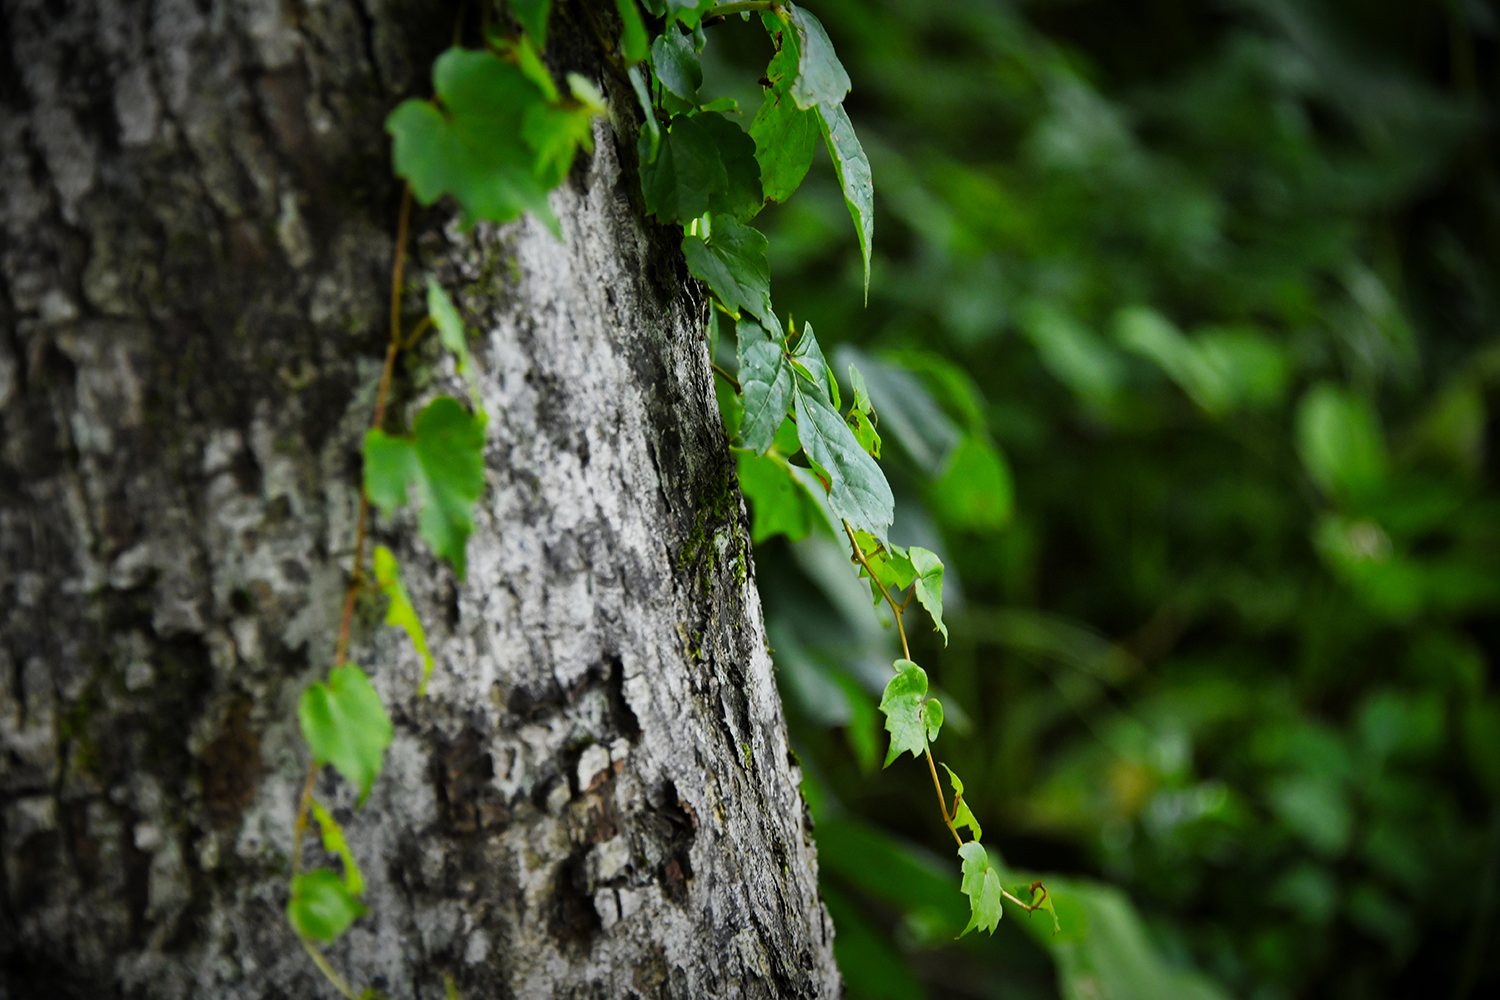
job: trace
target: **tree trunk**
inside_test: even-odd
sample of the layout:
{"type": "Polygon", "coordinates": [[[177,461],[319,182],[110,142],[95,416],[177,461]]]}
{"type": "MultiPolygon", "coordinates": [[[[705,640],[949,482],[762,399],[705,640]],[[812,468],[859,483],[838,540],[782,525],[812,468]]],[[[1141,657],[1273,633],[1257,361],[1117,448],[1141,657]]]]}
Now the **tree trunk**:
{"type": "MultiPolygon", "coordinates": [[[[427,94],[427,70],[461,13],[398,0],[6,0],[0,27],[0,620],[0,996],[332,996],[284,918],[296,804],[309,758],[294,715],[298,696],[331,665],[354,544],[362,434],[369,424],[385,343],[398,188],[381,122],[400,97],[427,94]]],[[[318,776],[316,794],[344,824],[368,882],[368,913],[327,954],[354,985],[397,997],[519,997],[834,997],[840,990],[807,827],[765,642],[743,512],[714,400],[702,329],[704,302],[687,276],[672,234],[645,222],[632,202],[634,97],[601,67],[591,16],[608,32],[614,5],[555,2],[549,49],[557,70],[581,70],[607,89],[616,113],[552,201],[566,233],[561,243],[532,221],[462,232],[442,207],[415,215],[406,278],[407,329],[420,317],[428,273],[454,293],[471,325],[487,425],[486,482],[463,582],[430,556],[408,514],[373,521],[374,538],[396,549],[438,663],[426,697],[417,696],[420,666],[403,634],[382,624],[384,598],[359,598],[350,657],[370,673],[396,724],[384,771],[362,808],[332,768],[318,776]]],[[[393,428],[439,390],[466,395],[434,343],[397,365],[393,428]]],[[[305,863],[338,865],[308,836],[305,863]]]]}

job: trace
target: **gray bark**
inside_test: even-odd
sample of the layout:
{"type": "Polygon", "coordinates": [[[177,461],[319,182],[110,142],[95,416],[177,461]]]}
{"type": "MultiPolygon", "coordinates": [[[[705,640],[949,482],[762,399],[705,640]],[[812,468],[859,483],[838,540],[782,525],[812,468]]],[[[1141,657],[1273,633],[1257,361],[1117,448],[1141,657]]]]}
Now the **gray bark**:
{"type": "MultiPolygon", "coordinates": [[[[284,920],[295,805],[308,758],[295,721],[296,698],[330,667],[353,544],[361,437],[370,420],[383,350],[397,202],[381,121],[400,96],[425,93],[427,65],[451,36],[456,11],[391,0],[94,0],[72,4],[5,0],[0,42],[0,843],[0,996],[331,997],[284,920]]],[[[462,233],[443,209],[417,213],[407,274],[408,325],[421,315],[424,276],[435,273],[470,317],[488,423],[485,490],[464,582],[425,551],[409,513],[373,522],[374,538],[396,549],[438,662],[427,697],[416,696],[420,664],[375,595],[359,601],[350,658],[369,670],[396,723],[385,771],[363,808],[330,768],[316,790],[344,824],[367,877],[370,913],[328,952],[336,969],[392,997],[443,997],[449,977],[463,997],[835,997],[840,990],[810,837],[764,639],[743,512],[715,405],[701,327],[703,306],[670,236],[631,207],[633,101],[601,67],[582,6],[558,1],[550,49],[560,69],[579,69],[606,86],[617,113],[553,199],[565,240],[528,221],[462,233]]],[[[393,427],[441,390],[463,396],[450,362],[430,343],[398,366],[393,427]]],[[[334,864],[309,836],[304,861],[334,864]]]]}

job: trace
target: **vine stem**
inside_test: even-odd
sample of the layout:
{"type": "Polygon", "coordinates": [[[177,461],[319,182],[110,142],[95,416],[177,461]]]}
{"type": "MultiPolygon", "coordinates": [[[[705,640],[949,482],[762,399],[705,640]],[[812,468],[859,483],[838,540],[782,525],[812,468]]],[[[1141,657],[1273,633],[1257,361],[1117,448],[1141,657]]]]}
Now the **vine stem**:
{"type": "MultiPolygon", "coordinates": [[[[411,187],[408,183],[404,188],[399,216],[392,274],[390,321],[390,339],[377,392],[372,428],[379,429],[383,424],[395,360],[404,343],[401,334],[400,309],[405,247],[407,241],[412,196],[411,187]]],[[[334,668],[343,666],[346,659],[355,602],[363,581],[363,554],[369,516],[369,497],[361,483],[353,563],[347,588],[334,660],[334,668]]],[[[301,871],[301,846],[307,828],[315,782],[321,767],[315,758],[311,763],[302,789],[293,832],[292,871],[294,879],[301,871]]],[[[343,995],[353,1000],[357,998],[351,987],[331,966],[324,955],[308,940],[299,934],[299,939],[318,968],[343,995]]]]}
{"type": "Polygon", "coordinates": [[[848,521],[842,521],[851,544],[856,559],[865,569],[873,583],[878,587],[882,596],[893,610],[903,650],[903,658],[910,660],[909,648],[902,620],[902,612],[905,605],[898,606],[876,574],[864,555],[848,521]]]}
{"type": "MultiPolygon", "coordinates": [[[[945,825],[952,835],[959,847],[962,847],[964,842],[954,826],[946,804],[946,798],[942,790],[936,770],[934,759],[929,745],[926,749],[926,757],[936,793],[938,798],[945,825]]],[[[955,800],[954,812],[957,808],[957,801],[955,800]]]]}

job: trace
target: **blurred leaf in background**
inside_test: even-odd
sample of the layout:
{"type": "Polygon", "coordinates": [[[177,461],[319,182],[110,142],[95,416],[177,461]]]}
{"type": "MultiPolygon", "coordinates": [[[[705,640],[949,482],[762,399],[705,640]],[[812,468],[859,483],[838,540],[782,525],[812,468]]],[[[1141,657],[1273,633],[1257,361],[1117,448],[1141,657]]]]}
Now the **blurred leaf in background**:
{"type": "MultiPolygon", "coordinates": [[[[816,824],[821,876],[851,997],[1481,997],[1500,988],[1500,467],[1494,423],[1500,394],[1500,195],[1494,122],[1500,103],[1500,14],[1491,2],[992,0],[822,0],[812,5],[853,85],[844,103],[872,167],[876,231],[867,308],[862,256],[833,165],[819,146],[800,197],[762,213],[778,306],[814,323],[833,372],[859,371],[895,500],[890,542],[941,557],[948,637],[912,628],[912,652],[947,711],[941,757],[958,773],[992,859],[1047,876],[1062,932],[1043,914],[1007,913],[993,938],[956,938],[969,916],[926,768],[905,759],[880,772],[887,744],[873,714],[899,646],[823,520],[819,498],[744,468],[771,641],[816,824]]],[[[769,49],[733,17],[709,31],[701,94],[734,97],[753,119],[769,49]]],[[[734,370],[734,341],[721,337],[716,361],[734,370]]]]}

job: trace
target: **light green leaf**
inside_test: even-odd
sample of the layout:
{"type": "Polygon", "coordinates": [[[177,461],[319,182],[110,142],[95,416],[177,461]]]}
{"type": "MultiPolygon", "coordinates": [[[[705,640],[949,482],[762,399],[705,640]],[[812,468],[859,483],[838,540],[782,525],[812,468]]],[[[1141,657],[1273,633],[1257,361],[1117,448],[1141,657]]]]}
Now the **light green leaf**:
{"type": "Polygon", "coordinates": [[[417,695],[424,695],[427,683],[433,668],[433,659],[428,649],[424,628],[418,617],[401,580],[397,559],[388,547],[382,545],[376,547],[374,555],[374,570],[379,588],[390,600],[385,623],[405,629],[415,650],[423,662],[423,669],[417,695]]]}
{"type": "Polygon", "coordinates": [[[975,841],[982,839],[982,830],[980,824],[974,816],[967,803],[963,801],[964,785],[955,773],[945,764],[940,764],[948,775],[955,797],[953,824],[956,829],[968,828],[971,832],[975,841]]]}
{"type": "Polygon", "coordinates": [[[744,446],[762,455],[771,447],[776,432],[786,416],[792,395],[792,374],[785,360],[783,344],[753,320],[743,318],[736,325],[739,359],[739,375],[744,403],[744,413],[740,426],[740,438],[744,446]]]}
{"type": "Polygon", "coordinates": [[[714,214],[714,226],[716,230],[725,215],[744,220],[753,217],[764,204],[760,165],[756,157],[756,149],[753,139],[737,124],[720,113],[704,112],[694,117],[710,135],[725,167],[726,183],[723,188],[710,193],[710,209],[714,214]]]}
{"type": "Polygon", "coordinates": [[[316,682],[305,691],[299,702],[298,715],[302,733],[318,763],[332,763],[342,775],[359,789],[359,803],[363,803],[382,767],[384,750],[392,740],[393,728],[380,697],[360,667],[350,665],[332,669],[327,683],[316,682]]]}
{"type": "Polygon", "coordinates": [[[473,529],[472,507],[483,489],[483,422],[450,397],[439,397],[427,405],[416,419],[412,436],[390,436],[379,430],[367,432],[365,444],[365,488],[370,498],[388,514],[407,500],[407,486],[413,486],[421,509],[418,520],[420,532],[437,555],[450,561],[460,578],[464,577],[466,540],[473,529]]]}
{"type": "Polygon", "coordinates": [[[878,708],[886,716],[885,727],[890,734],[890,746],[883,766],[887,767],[905,752],[910,752],[914,758],[920,757],[927,748],[927,730],[922,709],[924,698],[928,689],[928,680],[924,670],[910,660],[900,659],[894,665],[898,672],[887,684],[878,708]]]}
{"type": "Polygon", "coordinates": [[[769,270],[766,237],[756,230],[738,223],[733,216],[725,215],[714,218],[712,230],[707,239],[690,233],[683,237],[682,247],[691,275],[706,282],[728,309],[737,313],[742,309],[766,323],[774,322],[769,291],[769,270]]]}
{"type": "Polygon", "coordinates": [[[856,439],[863,449],[877,459],[880,458],[882,441],[865,410],[853,409],[848,419],[856,439]]]}
{"type": "Polygon", "coordinates": [[[740,114],[739,102],[735,99],[730,97],[720,97],[701,105],[701,112],[717,112],[725,114],[740,114]]]}
{"type": "Polygon", "coordinates": [[[651,43],[651,65],[659,81],[668,92],[690,105],[696,106],[698,102],[698,90],[702,83],[703,74],[700,60],[690,37],[670,25],[651,43]]]}
{"type": "Polygon", "coordinates": [[[674,119],[662,142],[654,161],[648,158],[649,135],[643,132],[639,145],[642,191],[648,211],[665,223],[686,224],[708,211],[711,193],[727,187],[727,174],[711,133],[693,117],[680,116],[674,119]]]}
{"type": "Polygon", "coordinates": [[[454,355],[458,372],[469,384],[472,397],[477,410],[479,403],[477,379],[473,370],[467,344],[467,331],[457,310],[447,294],[432,276],[428,277],[428,306],[429,314],[438,330],[441,344],[454,355]]]}
{"type": "Polygon", "coordinates": [[[958,852],[962,860],[962,872],[961,891],[970,898],[971,918],[959,937],[967,935],[972,929],[985,930],[993,934],[1003,914],[1001,902],[1002,898],[999,874],[990,864],[986,851],[976,840],[962,844],[958,852]]]}
{"type": "Polygon", "coordinates": [[[559,185],[570,169],[579,147],[592,152],[593,119],[606,113],[602,96],[588,79],[572,72],[568,76],[573,101],[561,105],[543,104],[533,106],[526,114],[522,130],[523,137],[536,152],[535,170],[540,180],[550,188],[559,185]]]}
{"type": "Polygon", "coordinates": [[[819,122],[854,224],[862,254],[864,267],[864,287],[866,302],[868,298],[874,220],[873,185],[869,163],[846,112],[841,105],[832,107],[818,105],[817,112],[819,122]]]}
{"type": "Polygon", "coordinates": [[[299,935],[306,938],[327,943],[335,940],[345,932],[356,918],[368,912],[331,869],[317,869],[296,877],[291,883],[292,895],[287,907],[288,919],[299,935]]]}
{"type": "Polygon", "coordinates": [[[815,501],[792,473],[791,468],[784,460],[772,455],[761,456],[741,450],[736,455],[739,484],[742,492],[751,503],[752,521],[752,541],[758,544],[777,534],[783,534],[791,541],[797,541],[807,536],[818,510],[815,501]]]}
{"type": "Polygon", "coordinates": [[[911,546],[908,551],[911,563],[917,574],[915,582],[916,597],[933,619],[936,630],[942,633],[946,647],[948,632],[942,617],[942,598],[943,564],[935,554],[921,547],[911,546]]]}
{"type": "Polygon", "coordinates": [[[642,18],[633,0],[616,0],[618,12],[622,22],[621,51],[629,67],[646,60],[650,50],[650,44],[642,18]]]}
{"type": "Polygon", "coordinates": [[[935,741],[941,730],[944,720],[944,712],[942,704],[934,698],[930,698],[922,704],[922,714],[926,739],[928,744],[935,741]]]}
{"type": "Polygon", "coordinates": [[[550,5],[550,0],[507,0],[509,10],[535,42],[538,48],[545,49],[550,5]]]}
{"type": "MultiPolygon", "coordinates": [[[[879,586],[887,588],[893,596],[910,585],[916,575],[906,550],[899,546],[883,542],[868,532],[857,530],[854,535],[866,562],[876,577],[871,586],[874,603],[878,605],[883,599],[879,586]]],[[[865,566],[860,566],[860,575],[866,575],[865,566]]]]}
{"type": "Polygon", "coordinates": [[[850,363],[848,367],[848,373],[855,397],[852,406],[854,410],[867,414],[874,412],[865,381],[862,375],[854,364],[850,363]]]}
{"type": "Polygon", "coordinates": [[[796,72],[796,46],[783,46],[771,60],[766,75],[773,82],[750,128],[761,170],[765,197],[782,203],[797,189],[811,165],[819,132],[818,120],[813,112],[799,108],[789,92],[796,72]]]}
{"type": "Polygon", "coordinates": [[[419,203],[428,206],[444,194],[452,195],[463,207],[468,222],[481,218],[503,223],[529,210],[560,237],[561,229],[547,202],[547,185],[536,175],[536,151],[523,139],[523,124],[529,111],[543,103],[545,94],[522,70],[489,53],[452,48],[443,53],[433,66],[434,87],[443,111],[428,102],[410,99],[398,106],[386,120],[386,129],[393,137],[394,172],[408,180],[419,203]]]}
{"type": "Polygon", "coordinates": [[[1367,401],[1340,387],[1324,382],[1312,388],[1299,404],[1296,420],[1298,450],[1310,477],[1326,493],[1355,499],[1366,497],[1380,488],[1388,474],[1389,461],[1377,414],[1367,401]]]}
{"type": "Polygon", "coordinates": [[[947,523],[955,527],[981,531],[994,531],[1009,521],[1013,507],[1013,492],[1010,474],[1002,456],[988,441],[973,435],[966,435],[950,453],[938,477],[931,485],[929,493],[936,511],[947,523]]]}
{"type": "Polygon", "coordinates": [[[364,889],[363,879],[341,827],[320,803],[315,801],[311,804],[314,818],[319,826],[325,851],[336,854],[341,858],[344,869],[344,883],[350,894],[355,897],[362,896],[364,889]]]}
{"type": "Polygon", "coordinates": [[[837,410],[830,406],[823,392],[799,372],[793,383],[799,440],[808,457],[827,475],[830,506],[835,514],[857,529],[866,531],[883,540],[893,517],[894,500],[889,486],[878,465],[861,446],[837,410]]]}
{"type": "Polygon", "coordinates": [[[807,110],[817,106],[834,107],[839,106],[851,88],[850,78],[841,63],[820,21],[812,13],[788,3],[787,14],[791,25],[795,28],[798,60],[798,74],[791,86],[790,91],[797,107],[807,110]]]}

